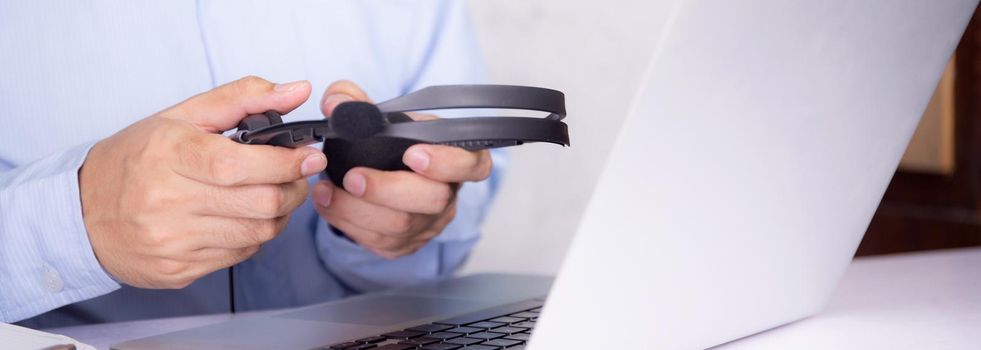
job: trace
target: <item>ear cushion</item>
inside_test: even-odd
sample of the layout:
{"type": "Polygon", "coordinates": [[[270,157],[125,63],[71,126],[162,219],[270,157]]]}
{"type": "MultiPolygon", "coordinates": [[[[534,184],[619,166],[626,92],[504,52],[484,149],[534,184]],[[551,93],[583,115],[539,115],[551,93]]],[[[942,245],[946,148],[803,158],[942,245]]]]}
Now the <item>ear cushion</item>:
{"type": "MultiPolygon", "coordinates": [[[[384,137],[368,137],[355,139],[335,138],[326,139],[323,144],[323,151],[328,159],[328,165],[325,171],[332,182],[337,186],[343,188],[343,178],[349,170],[355,167],[367,167],[385,171],[410,170],[401,160],[406,149],[420,141],[402,138],[384,137]]],[[[387,113],[386,117],[390,123],[412,122],[412,119],[403,113],[387,113]]]]}
{"type": "Polygon", "coordinates": [[[365,102],[345,102],[337,106],[329,120],[329,124],[331,128],[339,137],[349,139],[358,139],[370,137],[376,134],[385,128],[388,122],[383,114],[375,105],[365,102]]]}
{"type": "Polygon", "coordinates": [[[403,155],[407,148],[420,142],[419,141],[400,138],[382,137],[373,137],[362,139],[352,140],[337,138],[325,140],[323,150],[328,159],[328,164],[326,172],[330,180],[338,187],[343,187],[343,178],[349,170],[355,167],[367,167],[385,171],[410,170],[402,161],[403,155]]]}

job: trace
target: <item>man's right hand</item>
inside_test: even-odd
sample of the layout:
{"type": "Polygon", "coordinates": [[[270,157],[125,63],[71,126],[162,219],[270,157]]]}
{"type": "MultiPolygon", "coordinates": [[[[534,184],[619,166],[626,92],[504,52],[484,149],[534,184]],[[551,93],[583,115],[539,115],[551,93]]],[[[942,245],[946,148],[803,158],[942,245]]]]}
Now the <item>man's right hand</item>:
{"type": "Polygon", "coordinates": [[[303,103],[309,96],[312,87],[305,81],[277,85],[256,77],[247,77],[196,96],[136,123],[93,146],[79,172],[79,179],[84,222],[95,254],[102,266],[117,280],[133,286],[147,288],[181,288],[209,273],[238,263],[256,253],[260,245],[274,238],[286,225],[290,212],[304,202],[307,191],[306,177],[323,171],[327,161],[321,150],[305,147],[294,149],[269,146],[237,144],[219,133],[236,126],[245,116],[270,110],[286,113],[303,103]]]}

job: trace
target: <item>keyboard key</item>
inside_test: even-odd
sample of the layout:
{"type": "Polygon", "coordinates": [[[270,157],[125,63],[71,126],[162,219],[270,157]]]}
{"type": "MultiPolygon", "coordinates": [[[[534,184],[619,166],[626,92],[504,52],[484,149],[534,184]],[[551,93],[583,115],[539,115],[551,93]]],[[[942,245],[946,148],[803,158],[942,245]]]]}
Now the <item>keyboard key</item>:
{"type": "Polygon", "coordinates": [[[443,332],[436,332],[438,333],[433,333],[426,336],[426,337],[430,338],[443,340],[455,338],[463,336],[464,335],[459,333],[443,332]]]}
{"type": "Polygon", "coordinates": [[[374,336],[376,337],[372,337],[364,338],[356,340],[356,342],[361,343],[370,343],[374,344],[375,343],[379,343],[385,341],[387,338],[380,336],[374,336]]]}
{"type": "Polygon", "coordinates": [[[394,331],[396,332],[391,332],[383,334],[382,336],[387,338],[394,339],[408,339],[422,336],[428,334],[424,332],[412,331],[394,331]]]}
{"type": "Polygon", "coordinates": [[[363,344],[359,346],[351,348],[345,349],[348,350],[356,350],[375,349],[377,346],[377,344],[369,343],[365,344],[363,344]]]}
{"type": "Polygon", "coordinates": [[[446,332],[465,334],[471,334],[481,332],[485,330],[481,328],[467,327],[457,327],[452,329],[446,330],[446,332]]]}
{"type": "Polygon", "coordinates": [[[479,343],[483,341],[483,339],[478,339],[462,337],[460,338],[456,338],[445,341],[445,343],[452,344],[461,345],[465,346],[479,343]]]}
{"type": "Polygon", "coordinates": [[[480,344],[478,345],[474,345],[468,346],[464,349],[469,350],[493,350],[500,349],[500,347],[495,346],[491,346],[480,344]]]}
{"type": "Polygon", "coordinates": [[[506,339],[493,339],[480,344],[481,345],[489,346],[508,347],[524,343],[521,341],[506,339]]]}
{"type": "Polygon", "coordinates": [[[336,344],[329,346],[329,349],[346,349],[355,347],[361,345],[361,343],[355,342],[347,342],[343,343],[336,344]]]}
{"type": "Polygon", "coordinates": [[[516,327],[530,328],[534,328],[536,324],[536,321],[526,321],[524,322],[517,323],[510,325],[516,327]]]}
{"type": "Polygon", "coordinates": [[[517,334],[514,334],[504,337],[506,339],[516,340],[523,341],[527,342],[530,338],[531,335],[527,333],[521,333],[517,334]]]}
{"type": "Polygon", "coordinates": [[[487,321],[481,321],[483,322],[478,322],[467,325],[467,326],[476,328],[491,329],[503,326],[505,325],[504,323],[487,321]]]}
{"type": "Polygon", "coordinates": [[[434,344],[422,347],[421,350],[454,350],[462,348],[462,346],[454,344],[450,344],[442,343],[440,344],[434,344]]]}
{"type": "Polygon", "coordinates": [[[385,345],[372,349],[379,350],[401,350],[414,349],[418,346],[414,345],[404,344],[387,344],[389,345],[385,345]]]}
{"type": "Polygon", "coordinates": [[[527,318],[523,318],[508,316],[503,316],[505,317],[500,317],[489,320],[493,322],[498,322],[508,324],[517,323],[522,322],[527,320],[527,318]]]}
{"type": "Polygon", "coordinates": [[[440,342],[440,340],[426,337],[418,337],[420,338],[415,338],[407,340],[400,342],[400,344],[408,344],[420,346],[423,345],[427,345],[440,342]]]}
{"type": "Polygon", "coordinates": [[[527,312],[521,312],[509,315],[509,316],[516,317],[529,318],[527,319],[535,318],[539,317],[540,314],[536,312],[529,312],[525,311],[527,312]]]}
{"type": "Polygon", "coordinates": [[[491,332],[481,332],[483,333],[479,333],[468,335],[468,337],[472,338],[481,339],[485,339],[487,340],[494,339],[506,336],[506,334],[491,332]]]}
{"type": "Polygon", "coordinates": [[[506,327],[501,327],[493,329],[493,332],[499,333],[510,334],[520,333],[528,330],[528,328],[518,327],[508,326],[504,326],[506,327]]]}
{"type": "Polygon", "coordinates": [[[428,325],[423,325],[409,328],[405,330],[432,333],[443,331],[454,327],[449,325],[433,324],[426,324],[428,325]]]}

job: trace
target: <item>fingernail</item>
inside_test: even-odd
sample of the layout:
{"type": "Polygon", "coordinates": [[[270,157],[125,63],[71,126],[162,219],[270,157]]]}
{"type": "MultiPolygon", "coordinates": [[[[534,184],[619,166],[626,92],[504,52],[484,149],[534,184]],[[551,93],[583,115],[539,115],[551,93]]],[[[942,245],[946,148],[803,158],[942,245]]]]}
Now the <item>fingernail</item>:
{"type": "Polygon", "coordinates": [[[343,183],[345,190],[354,195],[360,197],[364,194],[366,185],[366,181],[365,176],[357,172],[349,172],[344,178],[343,183]]]}
{"type": "Polygon", "coordinates": [[[327,160],[325,155],[321,152],[317,152],[307,156],[301,164],[301,172],[303,176],[311,176],[317,174],[325,169],[327,164],[327,160]]]}
{"type": "Polygon", "coordinates": [[[332,188],[328,186],[323,183],[319,183],[314,186],[312,193],[313,200],[318,206],[326,207],[330,205],[332,197],[332,188]]]}
{"type": "Polygon", "coordinates": [[[288,83],[282,84],[276,84],[273,90],[278,93],[285,93],[293,91],[298,87],[305,83],[304,79],[299,81],[296,81],[288,83]]]}
{"type": "Polygon", "coordinates": [[[353,101],[353,98],[351,96],[344,94],[332,94],[327,96],[326,97],[322,104],[325,111],[332,111],[338,105],[345,102],[353,101]]]}
{"type": "Polygon", "coordinates": [[[406,165],[417,172],[426,170],[428,167],[430,161],[430,157],[428,153],[421,149],[415,148],[409,150],[406,152],[404,161],[406,165]]]}

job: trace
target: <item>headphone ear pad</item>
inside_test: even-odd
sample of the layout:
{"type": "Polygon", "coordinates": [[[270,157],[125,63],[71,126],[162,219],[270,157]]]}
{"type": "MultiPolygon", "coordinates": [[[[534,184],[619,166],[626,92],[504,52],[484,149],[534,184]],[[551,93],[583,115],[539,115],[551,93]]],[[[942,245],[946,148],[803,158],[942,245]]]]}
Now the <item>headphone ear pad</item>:
{"type": "Polygon", "coordinates": [[[360,139],[352,139],[333,138],[325,140],[323,144],[323,151],[328,159],[328,165],[325,171],[332,182],[337,186],[343,188],[343,179],[347,172],[354,167],[367,167],[385,171],[410,170],[402,161],[403,153],[411,146],[421,142],[414,140],[389,137],[371,137],[360,139]]]}

